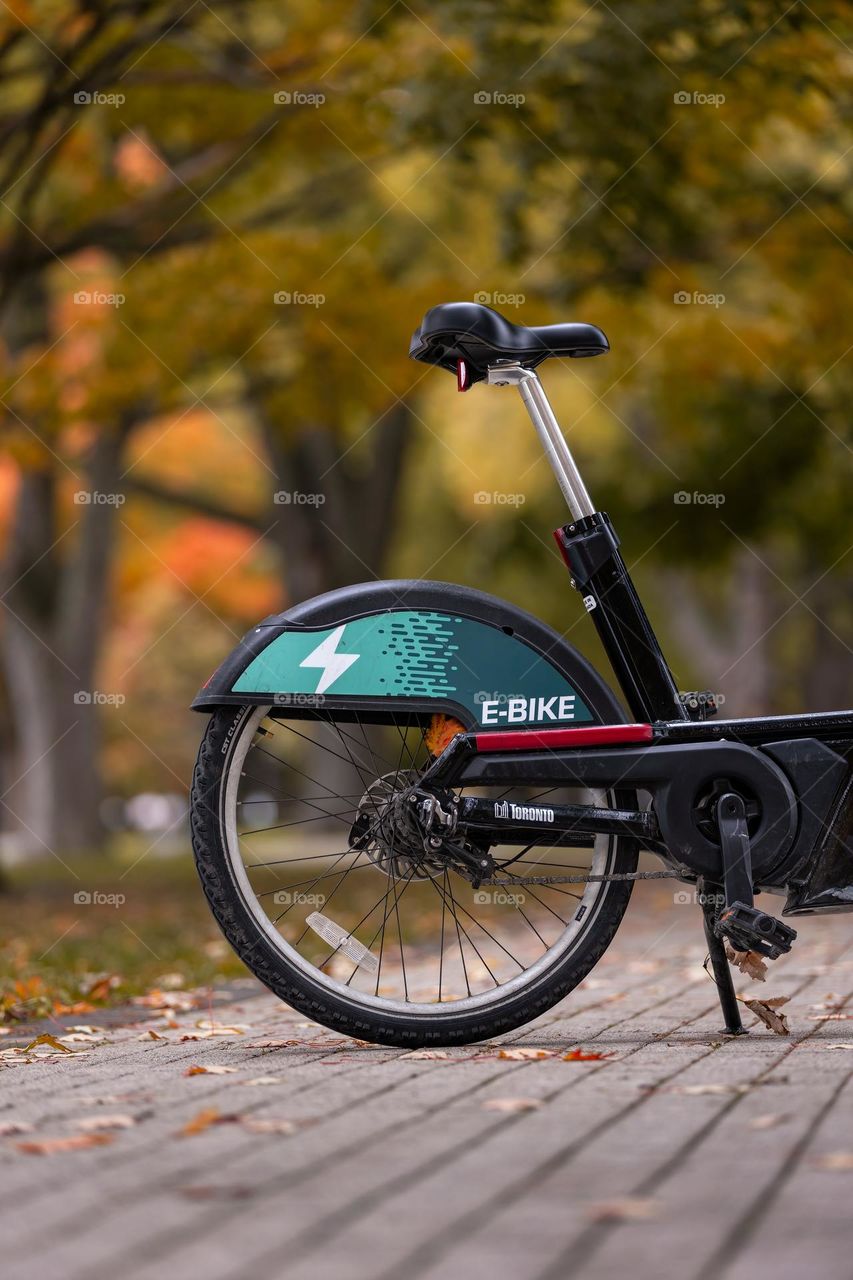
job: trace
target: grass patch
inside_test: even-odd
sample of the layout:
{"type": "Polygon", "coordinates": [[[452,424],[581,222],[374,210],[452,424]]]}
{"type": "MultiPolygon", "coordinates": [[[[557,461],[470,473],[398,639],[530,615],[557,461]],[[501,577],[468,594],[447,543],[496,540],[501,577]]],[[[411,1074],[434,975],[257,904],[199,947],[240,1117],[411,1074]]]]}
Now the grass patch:
{"type": "Polygon", "coordinates": [[[69,1011],[84,1015],[91,1010],[122,1002],[157,987],[197,987],[245,976],[247,971],[224,940],[207,906],[190,854],[137,859],[140,851],[130,846],[109,856],[80,858],[64,868],[58,863],[27,865],[9,870],[0,900],[0,1021],[31,1020],[69,1011]]]}

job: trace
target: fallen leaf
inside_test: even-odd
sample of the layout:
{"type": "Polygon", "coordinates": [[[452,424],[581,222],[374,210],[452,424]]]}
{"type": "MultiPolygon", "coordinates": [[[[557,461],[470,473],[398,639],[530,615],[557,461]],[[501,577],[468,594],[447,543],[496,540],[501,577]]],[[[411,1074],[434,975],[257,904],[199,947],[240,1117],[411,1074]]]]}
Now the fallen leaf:
{"type": "Polygon", "coordinates": [[[599,1061],[611,1057],[612,1053],[601,1053],[597,1052],[587,1053],[579,1049],[574,1049],[563,1055],[561,1060],[568,1061],[599,1061]]]}
{"type": "Polygon", "coordinates": [[[109,993],[109,992],[122,984],[122,979],[117,975],[114,974],[110,975],[102,975],[96,976],[90,986],[84,990],[84,994],[91,1000],[100,999],[104,999],[109,993]]]}
{"type": "Polygon", "coordinates": [[[283,1119],[267,1118],[269,1119],[247,1117],[240,1122],[247,1131],[260,1134],[292,1134],[297,1127],[291,1120],[283,1119]]]}
{"type": "Polygon", "coordinates": [[[200,1111],[180,1130],[181,1136],[194,1136],[203,1132],[212,1125],[218,1123],[221,1118],[221,1114],[217,1108],[207,1108],[200,1111]]]}
{"type": "Polygon", "coordinates": [[[144,995],[131,998],[131,1003],[137,1006],[156,1009],[185,1012],[197,1007],[200,998],[187,991],[172,991],[166,992],[155,988],[144,995]]]}
{"type": "Polygon", "coordinates": [[[30,1042],[23,1051],[28,1052],[33,1050],[38,1046],[45,1045],[66,1054],[71,1054],[72,1050],[69,1049],[64,1045],[54,1036],[48,1033],[43,1033],[30,1042]]]}
{"type": "Polygon", "coordinates": [[[70,1033],[78,1033],[95,1036],[106,1032],[106,1028],[98,1025],[82,1024],[70,1025],[65,1030],[70,1033]]]}
{"type": "Polygon", "coordinates": [[[88,1132],[90,1131],[116,1129],[126,1129],[134,1126],[136,1122],[132,1116],[121,1114],[109,1114],[107,1115],[96,1115],[83,1118],[77,1122],[78,1127],[88,1132]]]}
{"type": "Polygon", "coordinates": [[[789,1032],[786,1016],[775,1011],[790,1000],[790,996],[776,997],[763,1001],[755,999],[746,999],[741,996],[736,997],[771,1030],[778,1035],[787,1036],[789,1032]]]}
{"type": "Polygon", "coordinates": [[[101,1042],[104,1038],[102,1034],[78,1032],[80,1031],[58,1037],[62,1044],[71,1043],[82,1043],[101,1042]]]}
{"type": "Polygon", "coordinates": [[[153,1030],[150,1029],[138,1037],[138,1040],[143,1041],[149,1040],[162,1041],[166,1041],[166,1037],[159,1034],[153,1030]]]}
{"type": "Polygon", "coordinates": [[[853,1049],[853,1043],[849,1042],[837,1042],[839,1043],[831,1044],[826,1046],[827,1049],[853,1049]]]}
{"type": "Polygon", "coordinates": [[[767,965],[763,958],[755,951],[736,951],[727,939],[724,940],[726,956],[729,962],[751,979],[762,981],[766,980],[767,965]]]}
{"type": "Polygon", "coordinates": [[[188,1077],[204,1074],[221,1075],[233,1073],[237,1072],[238,1068],[230,1066],[220,1065],[212,1065],[208,1066],[200,1065],[192,1065],[183,1074],[188,1077]]]}
{"type": "Polygon", "coordinates": [[[201,1019],[196,1021],[195,1026],[204,1031],[206,1031],[213,1035],[221,1035],[244,1034],[249,1028],[246,1024],[232,1025],[226,1025],[218,1023],[214,1020],[208,1019],[201,1019]]]}
{"type": "Polygon", "coordinates": [[[814,1158],[811,1163],[815,1168],[827,1171],[853,1171],[853,1152],[843,1151],[837,1151],[814,1158]]]}
{"type": "Polygon", "coordinates": [[[33,1128],[31,1124],[21,1121],[9,1120],[0,1122],[0,1137],[4,1137],[31,1132],[33,1128]]]}
{"type": "Polygon", "coordinates": [[[497,1055],[500,1059],[513,1060],[538,1060],[552,1058],[557,1056],[555,1051],[542,1049],[538,1049],[531,1047],[517,1047],[519,1048],[501,1049],[497,1055]]]}
{"type": "Polygon", "coordinates": [[[541,1100],[530,1098],[518,1097],[516,1098],[496,1098],[485,1101],[482,1105],[482,1109],[504,1113],[515,1113],[538,1109],[542,1104],[541,1100]]]}
{"type": "Polygon", "coordinates": [[[43,1140],[39,1141],[33,1140],[16,1143],[17,1149],[24,1153],[38,1155],[51,1155],[98,1146],[108,1145],[114,1141],[112,1135],[100,1133],[91,1133],[43,1140]]]}
{"type": "Polygon", "coordinates": [[[676,1086],[671,1091],[689,1096],[742,1094],[748,1092],[751,1087],[749,1084],[738,1084],[709,1083],[692,1085],[676,1086]]]}
{"type": "Polygon", "coordinates": [[[406,1052],[400,1056],[400,1060],[438,1060],[447,1059],[451,1056],[446,1050],[436,1049],[420,1049],[406,1052]]]}
{"type": "Polygon", "coordinates": [[[588,1218],[594,1222],[642,1221],[653,1218],[659,1210],[659,1202],[649,1198],[630,1196],[596,1203],[588,1206],[586,1212],[588,1218]]]}
{"type": "Polygon", "coordinates": [[[283,1082],[283,1078],[279,1076],[262,1076],[242,1081],[247,1086],[264,1086],[275,1085],[283,1082]]]}
{"type": "Polygon", "coordinates": [[[761,1131],[767,1130],[775,1127],[787,1121],[789,1117],[783,1114],[768,1113],[763,1115],[756,1116],[749,1121],[747,1126],[750,1130],[761,1131]]]}

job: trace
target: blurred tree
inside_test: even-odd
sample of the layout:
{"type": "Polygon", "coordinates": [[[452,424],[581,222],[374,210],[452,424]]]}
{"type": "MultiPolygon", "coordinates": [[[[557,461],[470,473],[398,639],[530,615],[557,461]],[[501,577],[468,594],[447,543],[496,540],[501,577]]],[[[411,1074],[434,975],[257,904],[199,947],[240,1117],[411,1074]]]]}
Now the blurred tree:
{"type": "MultiPolygon", "coordinates": [[[[7,543],[3,653],[23,781],[7,799],[40,847],[75,848],[97,837],[97,707],[73,704],[73,692],[94,688],[118,527],[124,566],[148,554],[149,571],[185,580],[187,608],[260,539],[277,548],[289,598],[400,566],[507,590],[559,623],[556,595],[531,588],[545,552],[533,526],[561,518],[530,439],[519,434],[517,405],[472,397],[455,428],[448,381],[406,362],[408,335],[427,304],[485,292],[500,310],[523,294],[517,319],[592,318],[614,342],[609,365],[548,371],[560,406],[573,411],[593,493],[620,513],[631,558],[643,561],[670,637],[681,641],[685,684],[704,666],[762,704],[800,696],[773,620],[831,567],[844,570],[848,443],[844,320],[848,310],[847,7],[823,0],[783,11],[764,2],[542,3],[451,0],[438,10],[368,3],[180,6],[163,2],[67,7],[44,0],[7,19],[0,41],[0,173],[6,174],[0,241],[7,439],[19,466],[15,530],[7,543]],[[190,415],[231,436],[236,450],[222,466],[199,444],[175,458],[166,445],[190,415]],[[476,505],[483,472],[532,493],[523,509],[476,505]],[[222,568],[202,586],[177,553],[204,540],[222,568]],[[674,503],[676,493],[723,493],[723,505],[674,503]],[[129,495],[130,504],[71,501],[73,492],[129,495]],[[245,531],[216,541],[199,517],[245,531]],[[719,606],[737,564],[726,627],[719,606]],[[692,569],[697,545],[710,572],[692,569]]],[[[808,674],[810,698],[845,700],[836,648],[849,637],[849,617],[824,616],[830,577],[816,582],[807,626],[820,661],[808,674]]],[[[232,604],[217,610],[238,631],[253,607],[235,572],[232,604]]],[[[175,768],[158,732],[138,721],[135,733],[156,746],[175,768]]]]}

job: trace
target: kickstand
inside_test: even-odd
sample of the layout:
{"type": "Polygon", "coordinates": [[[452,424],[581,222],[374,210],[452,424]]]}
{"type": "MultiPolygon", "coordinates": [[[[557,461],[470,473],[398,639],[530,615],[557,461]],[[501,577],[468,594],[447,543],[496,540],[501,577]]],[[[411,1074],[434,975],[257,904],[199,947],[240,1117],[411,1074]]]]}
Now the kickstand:
{"type": "Polygon", "coordinates": [[[715,926],[720,907],[725,901],[722,886],[711,882],[699,880],[698,895],[703,913],[705,935],[715,982],[725,1023],[722,1034],[735,1036],[749,1033],[742,1023],[732,978],[731,968],[726,956],[723,941],[715,934],[715,926]]]}

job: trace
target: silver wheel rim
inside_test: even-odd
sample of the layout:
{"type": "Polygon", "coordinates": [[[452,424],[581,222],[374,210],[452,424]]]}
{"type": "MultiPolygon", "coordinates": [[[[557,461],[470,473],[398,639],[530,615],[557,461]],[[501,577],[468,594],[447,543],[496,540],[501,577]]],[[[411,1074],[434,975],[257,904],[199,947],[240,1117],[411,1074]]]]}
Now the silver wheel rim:
{"type": "MultiPolygon", "coordinates": [[[[537,982],[540,977],[579,949],[598,916],[610,886],[605,882],[587,883],[570,921],[558,939],[529,967],[491,989],[474,995],[434,1002],[393,999],[357,989],[320,969],[286,940],[267,914],[250,881],[241,847],[237,816],[237,805],[243,768],[259,727],[272,709],[269,705],[249,709],[233,731],[225,765],[225,785],[221,788],[220,825],[226,857],[243,904],[262,934],[285,963],[337,999],[372,1013],[389,1014],[431,1021],[494,1009],[537,982]]],[[[598,836],[592,851],[590,873],[604,876],[612,871],[616,855],[616,839],[608,836],[598,836]]],[[[594,792],[594,804],[607,804],[603,793],[594,792]]]]}

